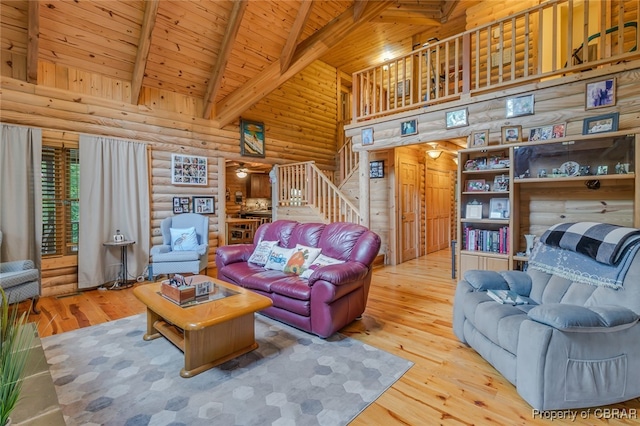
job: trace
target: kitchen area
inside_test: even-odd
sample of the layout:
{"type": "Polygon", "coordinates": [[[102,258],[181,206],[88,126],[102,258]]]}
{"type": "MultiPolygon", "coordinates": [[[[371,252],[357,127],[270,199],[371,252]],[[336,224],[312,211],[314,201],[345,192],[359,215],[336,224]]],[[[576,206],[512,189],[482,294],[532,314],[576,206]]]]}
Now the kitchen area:
{"type": "Polygon", "coordinates": [[[272,214],[271,183],[269,177],[270,165],[258,163],[241,163],[234,161],[228,161],[226,168],[226,210],[227,214],[226,223],[226,238],[227,244],[237,244],[252,243],[255,232],[261,224],[271,222],[272,214]]]}

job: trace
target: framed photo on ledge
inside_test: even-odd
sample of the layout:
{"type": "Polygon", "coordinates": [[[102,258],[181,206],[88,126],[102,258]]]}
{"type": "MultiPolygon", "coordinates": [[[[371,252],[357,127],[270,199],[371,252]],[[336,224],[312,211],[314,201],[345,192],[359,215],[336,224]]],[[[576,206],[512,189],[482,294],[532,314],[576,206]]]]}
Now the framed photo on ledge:
{"type": "Polygon", "coordinates": [[[214,197],[203,197],[195,196],[192,197],[193,201],[193,212],[200,214],[215,214],[215,206],[214,197]]]}
{"type": "Polygon", "coordinates": [[[509,198],[492,198],[490,201],[490,209],[489,218],[494,219],[506,219],[510,217],[510,213],[509,198]]]}
{"type": "Polygon", "coordinates": [[[607,114],[595,117],[585,118],[583,122],[583,134],[591,134],[609,132],[618,130],[619,113],[617,112],[615,113],[607,114]]]}
{"type": "Polygon", "coordinates": [[[468,146],[470,148],[476,147],[487,146],[489,137],[489,130],[484,130],[482,131],[472,132],[469,137],[468,146]]]}
{"type": "Polygon", "coordinates": [[[507,143],[520,142],[522,141],[522,126],[519,125],[515,126],[508,126],[502,127],[502,140],[501,138],[503,144],[507,143]]]}

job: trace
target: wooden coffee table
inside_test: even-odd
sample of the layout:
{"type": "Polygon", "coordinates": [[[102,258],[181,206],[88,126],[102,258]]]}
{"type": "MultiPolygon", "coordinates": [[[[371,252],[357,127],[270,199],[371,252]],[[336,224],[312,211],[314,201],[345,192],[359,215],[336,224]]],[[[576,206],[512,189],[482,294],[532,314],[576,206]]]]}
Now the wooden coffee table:
{"type": "Polygon", "coordinates": [[[147,306],[147,330],[143,340],[151,340],[163,336],[184,352],[185,364],[180,373],[182,377],[188,378],[257,348],[255,340],[254,313],[272,305],[272,301],[267,297],[213,278],[201,275],[192,276],[194,284],[197,280],[208,281],[237,293],[220,299],[187,307],[180,306],[160,295],[161,282],[137,286],[133,291],[136,297],[147,306]]]}

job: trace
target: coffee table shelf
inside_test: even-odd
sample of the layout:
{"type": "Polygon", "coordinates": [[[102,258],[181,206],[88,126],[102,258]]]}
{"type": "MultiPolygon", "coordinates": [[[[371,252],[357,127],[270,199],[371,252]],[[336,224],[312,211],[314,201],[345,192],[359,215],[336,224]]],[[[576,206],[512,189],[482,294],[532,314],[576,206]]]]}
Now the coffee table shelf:
{"type": "Polygon", "coordinates": [[[231,290],[237,294],[198,305],[186,307],[182,307],[168,300],[159,293],[161,283],[147,284],[134,288],[134,295],[147,306],[147,331],[143,338],[147,341],[163,336],[181,350],[184,354],[185,364],[180,373],[183,378],[192,377],[204,371],[257,348],[255,340],[254,313],[273,305],[269,298],[250,291],[207,276],[195,275],[192,280],[207,280],[231,290]]]}

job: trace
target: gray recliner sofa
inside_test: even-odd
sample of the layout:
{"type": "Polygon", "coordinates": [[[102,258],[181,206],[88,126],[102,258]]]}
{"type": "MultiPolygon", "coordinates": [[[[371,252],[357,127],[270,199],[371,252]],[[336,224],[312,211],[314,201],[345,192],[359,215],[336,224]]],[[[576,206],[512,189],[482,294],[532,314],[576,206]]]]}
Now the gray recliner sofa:
{"type": "MultiPolygon", "coordinates": [[[[528,271],[468,271],[457,286],[454,302],[453,321],[454,332],[459,339],[473,348],[517,388],[518,393],[536,410],[549,410],[590,407],[626,401],[640,396],[640,383],[637,379],[640,364],[640,249],[626,247],[626,268],[617,285],[605,283],[605,279],[595,278],[588,266],[571,268],[572,259],[585,254],[557,247],[551,236],[545,244],[538,242],[531,256],[528,271]],[[487,289],[509,289],[529,299],[529,303],[519,305],[501,304],[487,295],[487,289]],[[546,250],[548,259],[554,257],[555,266],[549,268],[535,262],[540,259],[546,250]]],[[[588,259],[585,264],[596,260],[588,259]]]]}

